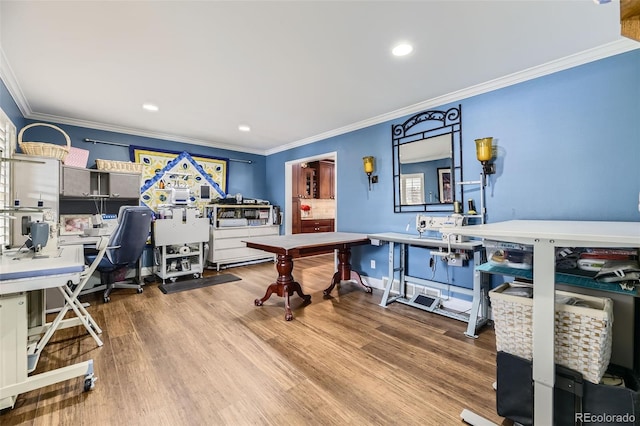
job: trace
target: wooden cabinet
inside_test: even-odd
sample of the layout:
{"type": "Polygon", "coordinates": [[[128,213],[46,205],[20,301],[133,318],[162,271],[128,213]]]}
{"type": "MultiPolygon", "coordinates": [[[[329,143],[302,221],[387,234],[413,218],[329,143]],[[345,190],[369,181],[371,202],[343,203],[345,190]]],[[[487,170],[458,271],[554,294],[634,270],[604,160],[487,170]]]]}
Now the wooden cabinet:
{"type": "Polygon", "coordinates": [[[301,220],[301,233],[309,233],[330,232],[334,232],[334,219],[319,219],[315,220],[311,219],[309,220],[301,220]]]}
{"type": "Polygon", "coordinates": [[[318,161],[318,198],[323,199],[335,199],[335,182],[334,178],[335,174],[335,166],[334,162],[328,161],[318,161]]]}
{"type": "Polygon", "coordinates": [[[291,178],[292,186],[292,198],[296,199],[300,197],[301,196],[300,183],[301,177],[300,179],[301,168],[300,164],[294,164],[292,167],[292,180],[291,178]]]}
{"type": "Polygon", "coordinates": [[[140,185],[141,175],[137,173],[106,172],[102,171],[76,167],[62,166],[60,176],[60,196],[70,198],[85,198],[89,197],[98,198],[107,198],[138,199],[140,196],[140,185]]]}
{"type": "Polygon", "coordinates": [[[318,185],[317,178],[317,172],[316,168],[312,167],[312,163],[302,163],[293,165],[292,170],[292,192],[293,198],[317,198],[317,189],[318,185]]]}
{"type": "Polygon", "coordinates": [[[293,197],[291,202],[292,214],[291,213],[292,221],[292,234],[296,234],[301,232],[301,202],[300,198],[293,197]]]}
{"type": "Polygon", "coordinates": [[[305,167],[301,167],[300,175],[299,188],[302,196],[299,198],[317,198],[318,193],[317,188],[318,183],[317,180],[317,174],[315,168],[308,165],[305,167]]]}

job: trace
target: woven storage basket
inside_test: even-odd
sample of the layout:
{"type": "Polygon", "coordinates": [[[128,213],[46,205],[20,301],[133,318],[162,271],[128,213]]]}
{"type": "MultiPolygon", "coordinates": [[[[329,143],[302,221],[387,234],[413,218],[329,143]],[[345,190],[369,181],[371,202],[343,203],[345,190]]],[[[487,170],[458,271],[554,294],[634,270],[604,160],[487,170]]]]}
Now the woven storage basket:
{"type": "Polygon", "coordinates": [[[61,129],[57,126],[45,123],[32,123],[22,128],[19,133],[18,138],[18,144],[22,152],[28,155],[53,158],[64,161],[70,149],[71,144],[70,137],[61,129]],[[66,147],[49,143],[39,142],[23,142],[22,140],[24,131],[34,126],[43,126],[50,127],[57,130],[63,134],[67,143],[66,147]]]}
{"type": "MultiPolygon", "coordinates": [[[[556,295],[579,298],[591,307],[584,307],[555,303],[555,361],[559,364],[582,373],[584,379],[598,384],[607,368],[611,357],[613,312],[613,303],[611,299],[595,297],[570,292],[556,291],[556,295]]],[[[505,283],[489,292],[495,327],[496,349],[531,360],[533,347],[532,336],[533,299],[501,293],[512,285],[505,283]]]]}
{"type": "Polygon", "coordinates": [[[118,161],[110,160],[96,159],[96,166],[98,170],[114,171],[134,173],[143,173],[144,164],[140,163],[118,161]]]}

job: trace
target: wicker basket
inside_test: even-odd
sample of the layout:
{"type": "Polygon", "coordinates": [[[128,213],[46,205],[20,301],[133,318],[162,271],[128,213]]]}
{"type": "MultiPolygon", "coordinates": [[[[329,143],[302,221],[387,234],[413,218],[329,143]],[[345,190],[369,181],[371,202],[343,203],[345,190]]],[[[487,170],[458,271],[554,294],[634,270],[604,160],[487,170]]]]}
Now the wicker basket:
{"type": "MultiPolygon", "coordinates": [[[[570,292],[556,291],[556,295],[579,298],[590,306],[584,307],[555,303],[555,362],[583,374],[584,379],[598,384],[609,364],[612,344],[613,303],[611,299],[595,297],[570,292]]],[[[532,361],[533,338],[532,324],[533,308],[533,300],[529,298],[501,293],[510,287],[511,283],[505,283],[489,292],[495,326],[496,350],[519,356],[532,361]]]]}
{"type": "Polygon", "coordinates": [[[140,163],[129,162],[109,160],[96,159],[96,166],[98,170],[113,171],[121,172],[138,173],[142,173],[144,168],[144,164],[140,163]]]}
{"type": "Polygon", "coordinates": [[[70,137],[61,129],[55,125],[44,123],[32,123],[22,128],[19,133],[18,138],[18,144],[22,152],[28,155],[53,158],[64,161],[70,149],[71,144],[70,137]],[[22,142],[23,133],[28,129],[36,126],[43,126],[50,127],[57,130],[63,134],[67,143],[66,147],[49,143],[39,142],[22,142]]]}

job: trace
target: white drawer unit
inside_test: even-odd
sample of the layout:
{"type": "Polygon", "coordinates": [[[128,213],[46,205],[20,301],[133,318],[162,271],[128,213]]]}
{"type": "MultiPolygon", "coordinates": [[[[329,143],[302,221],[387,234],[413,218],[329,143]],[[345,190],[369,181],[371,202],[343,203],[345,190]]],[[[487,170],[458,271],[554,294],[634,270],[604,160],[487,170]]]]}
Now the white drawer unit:
{"type": "Polygon", "coordinates": [[[279,227],[274,215],[273,206],[269,205],[209,205],[207,209],[207,215],[211,221],[208,256],[207,261],[215,265],[218,272],[223,265],[239,264],[262,261],[275,261],[275,254],[247,247],[243,240],[252,236],[279,235],[279,227]],[[246,220],[247,226],[229,226],[230,221],[242,221],[246,220]]]}

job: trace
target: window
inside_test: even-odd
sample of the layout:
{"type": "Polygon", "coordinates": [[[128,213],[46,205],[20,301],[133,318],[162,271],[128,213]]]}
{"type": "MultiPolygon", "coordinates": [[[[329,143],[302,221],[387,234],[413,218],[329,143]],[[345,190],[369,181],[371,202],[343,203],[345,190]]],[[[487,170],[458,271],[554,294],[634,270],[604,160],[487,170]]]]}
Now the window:
{"type": "MultiPolygon", "coordinates": [[[[9,214],[1,211],[10,206],[10,162],[4,160],[11,157],[15,145],[16,133],[16,128],[3,111],[0,108],[0,244],[2,248],[10,243],[10,221],[9,214]]],[[[3,251],[0,248],[0,253],[3,251]]]]}
{"type": "Polygon", "coordinates": [[[415,173],[413,174],[401,174],[400,179],[402,199],[401,202],[402,205],[412,205],[423,204],[425,203],[424,196],[424,173],[415,173]]]}

